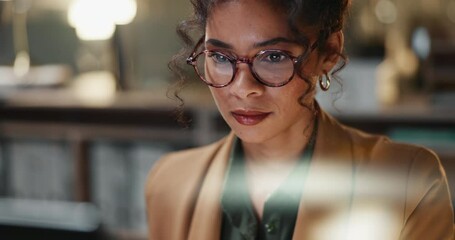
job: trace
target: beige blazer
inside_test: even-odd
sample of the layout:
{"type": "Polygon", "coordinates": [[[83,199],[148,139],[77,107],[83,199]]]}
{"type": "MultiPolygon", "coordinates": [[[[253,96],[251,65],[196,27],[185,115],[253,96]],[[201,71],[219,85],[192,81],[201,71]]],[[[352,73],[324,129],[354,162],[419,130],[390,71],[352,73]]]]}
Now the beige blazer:
{"type": "MultiPolygon", "coordinates": [[[[319,126],[314,153],[308,176],[303,186],[303,192],[293,237],[294,240],[332,239],[375,239],[440,240],[453,239],[453,213],[445,173],[436,155],[427,149],[420,147],[395,143],[383,136],[371,135],[342,125],[326,113],[319,113],[319,126]]],[[[149,232],[149,238],[153,240],[212,240],[220,238],[221,215],[220,201],[225,174],[234,137],[233,133],[219,141],[207,146],[168,154],[158,161],[149,174],[146,185],[146,198],[149,232]]]]}

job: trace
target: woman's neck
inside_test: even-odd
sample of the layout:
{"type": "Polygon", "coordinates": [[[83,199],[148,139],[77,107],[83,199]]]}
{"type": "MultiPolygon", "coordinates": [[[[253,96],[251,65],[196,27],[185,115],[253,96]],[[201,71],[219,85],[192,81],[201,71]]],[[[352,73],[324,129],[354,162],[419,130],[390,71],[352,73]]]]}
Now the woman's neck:
{"type": "Polygon", "coordinates": [[[250,197],[255,211],[259,219],[262,219],[264,204],[271,195],[282,183],[286,179],[297,163],[310,140],[314,127],[314,117],[307,126],[297,131],[289,131],[293,134],[288,134],[288,137],[282,138],[275,138],[270,141],[262,143],[250,143],[242,142],[245,156],[246,176],[250,197]]]}

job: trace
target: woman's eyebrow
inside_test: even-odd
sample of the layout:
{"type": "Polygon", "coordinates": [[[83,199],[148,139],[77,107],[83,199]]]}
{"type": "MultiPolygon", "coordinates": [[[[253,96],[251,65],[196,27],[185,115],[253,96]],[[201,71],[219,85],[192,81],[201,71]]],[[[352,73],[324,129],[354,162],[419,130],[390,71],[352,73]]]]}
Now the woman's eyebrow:
{"type": "Polygon", "coordinates": [[[256,43],[254,45],[255,48],[269,46],[277,44],[283,42],[287,43],[291,43],[296,44],[296,41],[287,38],[281,37],[276,37],[262,42],[256,43]]]}
{"type": "MultiPolygon", "coordinates": [[[[281,37],[277,37],[268,40],[257,43],[254,44],[253,47],[256,48],[274,45],[283,42],[296,44],[296,41],[287,38],[281,37]]],[[[231,45],[220,40],[216,39],[208,39],[205,44],[209,44],[215,47],[217,47],[229,49],[231,49],[235,48],[231,45]]]]}
{"type": "Polygon", "coordinates": [[[209,39],[204,43],[212,45],[215,47],[217,47],[229,49],[233,49],[233,46],[229,44],[219,40],[215,39],[209,39]]]}

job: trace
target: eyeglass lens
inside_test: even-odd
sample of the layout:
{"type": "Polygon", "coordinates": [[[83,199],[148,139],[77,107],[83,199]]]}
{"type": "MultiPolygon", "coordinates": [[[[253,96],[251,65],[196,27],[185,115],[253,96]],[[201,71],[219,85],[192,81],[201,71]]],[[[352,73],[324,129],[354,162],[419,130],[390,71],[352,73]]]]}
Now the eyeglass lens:
{"type": "MultiPolygon", "coordinates": [[[[287,83],[292,77],[294,73],[294,62],[292,58],[283,52],[276,50],[266,50],[257,55],[252,62],[252,67],[253,73],[258,80],[267,85],[274,86],[278,86],[287,83]]],[[[214,86],[224,86],[230,83],[234,76],[236,69],[236,64],[234,59],[220,52],[204,51],[197,57],[195,66],[198,73],[203,79],[207,83],[214,86]]]]}

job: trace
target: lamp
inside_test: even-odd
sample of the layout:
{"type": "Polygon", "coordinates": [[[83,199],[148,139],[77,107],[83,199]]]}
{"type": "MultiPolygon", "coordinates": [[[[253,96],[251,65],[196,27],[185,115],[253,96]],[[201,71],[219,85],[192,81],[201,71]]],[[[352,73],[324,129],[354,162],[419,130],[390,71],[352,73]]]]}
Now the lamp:
{"type": "Polygon", "coordinates": [[[78,37],[83,40],[105,40],[109,39],[113,36],[115,29],[115,25],[124,25],[130,23],[136,15],[137,9],[137,5],[136,0],[74,0],[70,6],[68,13],[68,20],[71,26],[75,27],[78,37]]]}
{"type": "Polygon", "coordinates": [[[98,69],[79,69],[83,71],[74,81],[73,89],[78,97],[83,101],[90,104],[103,105],[109,105],[113,100],[116,89],[122,90],[126,88],[126,82],[122,62],[123,54],[120,39],[120,35],[116,29],[116,25],[123,25],[131,23],[135,17],[137,12],[137,4],[136,0],[73,0],[68,10],[68,23],[75,28],[77,36],[84,41],[83,46],[85,46],[87,51],[81,51],[88,56],[90,55],[99,62],[93,65],[98,69]],[[111,44],[111,46],[106,47],[107,44],[111,44]],[[101,93],[100,89],[105,89],[101,93]]]}

